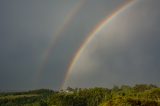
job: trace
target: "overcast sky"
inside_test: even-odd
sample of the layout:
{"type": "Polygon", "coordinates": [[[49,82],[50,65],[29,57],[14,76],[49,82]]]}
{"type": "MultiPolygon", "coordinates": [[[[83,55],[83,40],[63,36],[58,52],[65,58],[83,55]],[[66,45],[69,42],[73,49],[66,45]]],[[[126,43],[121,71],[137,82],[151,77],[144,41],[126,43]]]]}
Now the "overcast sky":
{"type": "MultiPolygon", "coordinates": [[[[62,84],[69,65],[74,55],[87,36],[89,32],[93,30],[93,28],[107,16],[109,16],[115,10],[129,0],[60,0],[0,0],[0,90],[25,90],[42,88],[59,89],[60,85],[62,84]],[[46,48],[50,48],[49,53],[45,53],[49,50],[46,48]],[[58,30],[60,33],[56,34],[58,30]],[[49,54],[46,57],[45,54],[49,54]]],[[[160,85],[160,45],[160,14],[159,10],[160,0],[140,0],[119,14],[96,35],[81,55],[74,68],[71,75],[68,79],[67,85],[74,87],[93,87],[97,86],[108,87],[115,85],[129,84],[130,85],[137,83],[151,83],[160,85]]]]}

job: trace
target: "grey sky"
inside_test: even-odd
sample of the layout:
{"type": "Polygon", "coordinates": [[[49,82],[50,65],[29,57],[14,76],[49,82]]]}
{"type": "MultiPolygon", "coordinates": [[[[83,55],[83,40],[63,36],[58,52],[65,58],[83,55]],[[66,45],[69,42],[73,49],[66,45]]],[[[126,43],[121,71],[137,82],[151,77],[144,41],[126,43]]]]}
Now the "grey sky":
{"type": "MultiPolygon", "coordinates": [[[[0,3],[0,90],[22,90],[42,88],[58,89],[63,81],[66,72],[69,64],[74,54],[88,34],[94,27],[98,23],[108,15],[110,14],[127,0],[87,0],[75,15],[66,29],[60,35],[60,39],[55,42],[56,46],[52,50],[48,60],[38,79],[36,77],[36,72],[43,61],[43,55],[51,40],[54,36],[56,32],[63,24],[68,14],[72,11],[79,0],[16,0],[1,0],[0,3]]],[[[109,46],[108,48],[104,45],[110,44],[104,40],[102,45],[99,48],[95,47],[88,58],[93,57],[93,59],[97,64],[96,70],[88,77],[88,73],[83,77],[73,76],[84,80],[85,81],[73,83],[79,84],[80,87],[95,86],[103,85],[107,87],[115,83],[111,80],[110,83],[105,75],[112,76],[116,79],[114,72],[118,71],[116,66],[112,69],[111,73],[106,73],[106,68],[102,63],[108,64],[107,69],[112,67],[109,64],[115,65],[112,62],[108,63],[108,58],[115,62],[114,56],[116,58],[119,54],[120,61],[125,60],[121,64],[128,67],[121,68],[123,75],[120,75],[120,77],[126,78],[129,72],[128,69],[136,75],[141,68],[141,73],[145,73],[143,79],[131,80],[127,83],[142,82],[155,82],[157,85],[160,80],[157,75],[159,74],[159,63],[160,65],[159,56],[159,45],[160,37],[158,36],[160,33],[160,24],[159,20],[160,16],[159,12],[159,0],[142,0],[142,2],[138,3],[127,11],[129,15],[122,14],[122,16],[117,17],[111,26],[112,30],[116,33],[116,28],[120,28],[120,25],[115,23],[115,22],[123,24],[124,29],[120,30],[120,32],[128,34],[126,36],[131,36],[129,40],[132,42],[126,44],[128,46],[123,47],[124,51],[117,47],[116,48],[117,43],[111,42],[114,46],[109,46]],[[143,61],[147,60],[148,63],[144,63],[140,68],[136,69],[133,64],[129,64],[127,61],[134,62],[138,59],[137,55],[141,57],[143,61]],[[153,69],[152,73],[144,71],[144,68],[153,69]],[[132,54],[132,50],[137,52],[137,54],[132,54]],[[95,81],[90,84],[87,83],[91,81],[95,81]],[[112,49],[109,53],[108,54],[108,49],[112,49]],[[125,52],[128,48],[130,52],[125,52]],[[101,79],[97,78],[102,75],[101,79]],[[129,29],[126,32],[125,28],[129,29]],[[113,49],[118,48],[117,51],[113,49]],[[147,76],[152,75],[151,78],[147,76]],[[100,72],[97,70],[103,70],[100,72]],[[115,29],[112,27],[116,26],[115,29]]],[[[124,79],[117,83],[122,85],[124,79]]],[[[96,38],[98,42],[102,40],[96,38]]],[[[114,33],[109,31],[105,33],[114,33]]]]}
{"type": "Polygon", "coordinates": [[[109,24],[108,24],[99,32],[85,49],[82,53],[80,57],[73,68],[70,76],[66,82],[66,86],[81,87],[93,87],[97,86],[110,87],[117,85],[127,84],[131,85],[139,83],[143,83],[160,85],[160,77],[159,79],[160,71],[159,72],[160,65],[160,46],[159,48],[160,42],[160,24],[159,17],[160,19],[159,7],[160,1],[156,0],[150,1],[152,0],[142,0],[137,2],[129,8],[125,10],[111,20],[109,24]]]}

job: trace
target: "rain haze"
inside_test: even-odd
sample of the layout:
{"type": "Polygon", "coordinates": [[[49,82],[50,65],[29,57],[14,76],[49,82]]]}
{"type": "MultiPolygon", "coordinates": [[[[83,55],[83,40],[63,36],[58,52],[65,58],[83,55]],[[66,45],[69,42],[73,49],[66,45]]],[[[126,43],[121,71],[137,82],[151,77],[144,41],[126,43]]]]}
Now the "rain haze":
{"type": "Polygon", "coordinates": [[[0,90],[4,91],[7,90],[27,90],[43,88],[58,89],[64,84],[64,87],[70,86],[73,87],[94,87],[98,86],[103,87],[111,87],[115,85],[121,85],[125,84],[132,85],[138,83],[153,84],[160,85],[160,45],[160,14],[159,10],[160,0],[135,0],[130,5],[130,0],[62,0],[0,0],[0,90]],[[106,24],[100,29],[90,41],[84,45],[85,41],[98,24],[121,8],[125,4],[129,4],[126,8],[119,12],[106,24]],[[80,53],[78,58],[74,62],[71,69],[69,64],[72,64],[75,56],[82,46],[84,47],[83,51],[80,53]],[[66,74],[70,71],[69,75],[66,74]]]}

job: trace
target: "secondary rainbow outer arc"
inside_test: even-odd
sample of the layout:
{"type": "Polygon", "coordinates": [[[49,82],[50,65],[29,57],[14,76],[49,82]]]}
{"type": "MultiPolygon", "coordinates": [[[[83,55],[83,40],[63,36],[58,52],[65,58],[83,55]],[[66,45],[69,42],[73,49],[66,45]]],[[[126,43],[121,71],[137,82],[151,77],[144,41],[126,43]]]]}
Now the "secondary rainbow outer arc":
{"type": "Polygon", "coordinates": [[[70,64],[63,82],[61,88],[59,89],[63,89],[67,80],[70,75],[75,64],[78,60],[80,56],[86,47],[91,41],[100,30],[107,24],[115,17],[120,13],[123,11],[136,1],[138,0],[130,0],[128,1],[121,6],[109,16],[103,20],[97,25],[95,27],[88,35],[88,37],[86,39],[82,44],[78,50],[73,57],[73,58],[70,64]]]}
{"type": "Polygon", "coordinates": [[[44,52],[42,56],[42,62],[39,66],[35,74],[36,76],[35,84],[36,82],[37,84],[37,81],[41,75],[41,74],[45,67],[47,63],[49,58],[52,53],[53,48],[56,46],[56,42],[58,42],[62,36],[60,36],[62,33],[63,32],[67,29],[67,27],[71,22],[76,15],[78,11],[82,8],[86,1],[87,0],[80,0],[76,5],[75,3],[75,7],[74,5],[72,10],[71,8],[71,10],[67,16],[66,16],[65,20],[59,29],[55,32],[54,36],[55,38],[50,41],[49,45],[44,52]]]}

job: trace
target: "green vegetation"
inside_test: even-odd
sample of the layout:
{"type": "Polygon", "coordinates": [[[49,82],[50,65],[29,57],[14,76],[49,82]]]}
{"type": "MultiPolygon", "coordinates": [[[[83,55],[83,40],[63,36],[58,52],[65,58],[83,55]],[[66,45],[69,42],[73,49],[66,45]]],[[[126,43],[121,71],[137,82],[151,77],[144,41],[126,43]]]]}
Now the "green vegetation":
{"type": "Polygon", "coordinates": [[[105,88],[87,88],[89,89],[76,88],[74,89],[69,87],[65,90],[58,91],[46,90],[44,89],[31,91],[25,92],[5,93],[0,93],[0,106],[160,106],[160,88],[154,85],[138,84],[134,86],[133,87],[125,85],[121,86],[122,87],[115,86],[111,89],[105,88]]]}
{"type": "Polygon", "coordinates": [[[46,102],[49,96],[54,94],[55,92],[51,90],[41,89],[40,90],[36,90],[25,92],[16,92],[4,93],[0,93],[0,106],[45,106],[46,103],[46,106],[47,106],[46,102]]]}

